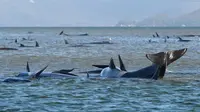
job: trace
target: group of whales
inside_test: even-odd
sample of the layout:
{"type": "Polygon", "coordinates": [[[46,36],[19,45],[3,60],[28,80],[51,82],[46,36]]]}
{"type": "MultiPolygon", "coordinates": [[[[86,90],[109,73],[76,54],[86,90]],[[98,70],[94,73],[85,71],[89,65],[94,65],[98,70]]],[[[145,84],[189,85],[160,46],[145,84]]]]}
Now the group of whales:
{"type": "MultiPolygon", "coordinates": [[[[181,37],[200,37],[200,35],[174,35],[174,37],[178,39],[178,42],[189,42],[193,40],[184,39],[181,37]]],[[[160,38],[161,37],[156,31],[154,36],[154,34],[151,36],[156,37],[160,38]]],[[[164,39],[165,44],[167,41],[167,39],[171,38],[169,36],[165,36],[164,39]]],[[[149,39],[149,43],[154,42],[156,42],[151,40],[151,39],[149,39]]]]}
{"type": "MultiPolygon", "coordinates": [[[[173,50],[174,51],[161,52],[154,54],[146,54],[147,59],[149,59],[152,63],[152,65],[150,65],[141,69],[134,71],[127,71],[123,62],[120,55],[118,55],[120,66],[121,67],[116,67],[114,63],[114,61],[111,57],[109,65],[92,65],[99,68],[103,68],[100,70],[88,71],[84,72],[87,73],[87,78],[136,78],[155,79],[153,80],[161,79],[164,77],[166,70],[167,66],[184,55],[186,53],[187,49],[188,48],[183,48],[185,49],[173,50]],[[91,73],[96,73],[99,74],[95,76],[91,76],[91,73]]],[[[43,72],[48,66],[45,67],[38,72],[34,73],[35,72],[30,72],[30,70],[28,62],[26,68],[27,68],[27,72],[23,72],[19,73],[16,77],[4,79],[3,82],[11,83],[16,82],[29,82],[34,79],[38,79],[42,77],[63,78],[61,77],[70,78],[74,78],[81,77],[81,76],[70,73],[73,69],[68,70],[64,70],[64,69],[52,72],[43,72]]]]}

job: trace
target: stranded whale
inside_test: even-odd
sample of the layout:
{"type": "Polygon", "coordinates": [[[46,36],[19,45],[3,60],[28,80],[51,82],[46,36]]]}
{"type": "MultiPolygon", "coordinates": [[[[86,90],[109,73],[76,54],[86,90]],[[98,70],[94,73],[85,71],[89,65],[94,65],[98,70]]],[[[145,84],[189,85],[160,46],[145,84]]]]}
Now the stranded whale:
{"type": "Polygon", "coordinates": [[[185,40],[180,37],[176,37],[180,40],[177,41],[182,42],[190,42],[192,40],[185,40]]]}
{"type": "MultiPolygon", "coordinates": [[[[114,62],[112,58],[111,57],[110,64],[108,65],[94,65],[100,68],[102,67],[103,69],[100,74],[100,77],[115,78],[119,77],[124,78],[140,78],[153,79],[157,80],[158,79],[162,79],[164,76],[166,71],[166,67],[173,62],[178,59],[186,53],[187,49],[188,48],[184,48],[184,49],[177,50],[165,52],[161,52],[154,54],[146,54],[146,56],[153,64],[151,65],[136,71],[128,72],[126,70],[122,60],[121,61],[121,57],[119,55],[120,64],[120,68],[117,68],[114,64],[114,62]],[[106,68],[103,68],[104,67],[106,68]]],[[[88,73],[90,72],[92,71],[88,71],[88,73]]]]}
{"type": "Polygon", "coordinates": [[[59,35],[70,36],[89,36],[89,34],[87,33],[74,34],[67,34],[63,32],[65,31],[61,31],[59,34],[59,35]]]}
{"type": "Polygon", "coordinates": [[[39,44],[36,40],[35,42],[35,46],[29,46],[22,44],[21,43],[19,47],[39,47],[39,44]]]}
{"type": "Polygon", "coordinates": [[[38,79],[39,79],[41,74],[48,66],[45,67],[38,72],[34,74],[32,74],[26,77],[20,78],[8,78],[4,80],[3,81],[3,82],[10,83],[20,82],[24,83],[25,82],[31,82],[31,80],[38,79]]]}
{"type": "MultiPolygon", "coordinates": [[[[67,69],[69,70],[63,69],[51,72],[45,72],[41,73],[39,77],[50,77],[57,78],[67,77],[71,78],[76,77],[78,76],[72,73],[69,72],[72,72],[75,68],[72,69],[67,69]]],[[[36,73],[30,71],[29,63],[27,61],[26,70],[28,72],[23,72],[19,73],[16,77],[28,77],[36,73]]]]}

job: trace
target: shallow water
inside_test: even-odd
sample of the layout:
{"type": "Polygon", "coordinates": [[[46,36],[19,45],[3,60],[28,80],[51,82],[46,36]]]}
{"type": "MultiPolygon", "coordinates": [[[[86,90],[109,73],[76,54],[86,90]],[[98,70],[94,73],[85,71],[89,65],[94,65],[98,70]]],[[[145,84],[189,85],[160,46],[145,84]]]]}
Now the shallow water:
{"type": "Polygon", "coordinates": [[[199,34],[200,28],[84,28],[0,28],[0,45],[2,46],[18,48],[18,51],[0,51],[0,74],[0,81],[7,77],[11,77],[25,70],[26,61],[30,61],[31,71],[37,71],[48,64],[50,64],[46,71],[50,71],[69,68],[78,68],[73,72],[83,77],[75,79],[43,79],[29,83],[16,83],[14,84],[0,83],[0,111],[57,111],[111,111],[118,112],[143,111],[147,112],[174,111],[200,111],[200,75],[200,59],[199,61],[200,53],[200,37],[184,37],[184,39],[189,39],[193,41],[186,43],[178,42],[178,39],[173,35],[192,34],[199,34]],[[178,60],[173,63],[167,68],[167,72],[163,80],[153,81],[155,80],[129,79],[118,79],[96,80],[87,80],[85,76],[77,72],[96,69],[91,66],[93,64],[108,64],[111,57],[113,57],[117,66],[118,64],[117,55],[121,54],[123,60],[128,70],[128,71],[140,69],[141,68],[149,65],[152,63],[144,57],[146,53],[156,53],[162,51],[180,49],[183,48],[189,48],[186,54],[178,60]],[[70,47],[71,45],[99,41],[110,41],[115,44],[105,45],[86,45],[89,47],[70,47]],[[35,40],[39,41],[40,47],[38,48],[20,48],[18,44],[14,43],[14,39],[17,38],[19,42],[27,45],[33,45],[35,40]],[[67,37],[58,35],[61,30],[71,34],[82,33],[88,32],[89,36],[75,36],[67,37]],[[153,38],[152,34],[157,31],[161,36],[160,38],[153,38]],[[169,35],[170,37],[165,44],[164,37],[169,35]],[[32,41],[22,40],[22,38],[28,38],[34,40],[32,41]],[[64,39],[68,40],[69,44],[67,45],[64,44],[64,39]],[[149,39],[151,39],[152,43],[149,43],[149,39]],[[34,33],[27,33],[31,31],[34,33]]]}

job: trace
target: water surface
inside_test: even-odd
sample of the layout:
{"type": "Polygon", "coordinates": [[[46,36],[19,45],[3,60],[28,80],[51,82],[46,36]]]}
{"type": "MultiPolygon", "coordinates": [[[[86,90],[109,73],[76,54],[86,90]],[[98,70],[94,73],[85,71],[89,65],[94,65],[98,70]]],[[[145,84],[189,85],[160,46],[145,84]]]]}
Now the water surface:
{"type": "Polygon", "coordinates": [[[46,71],[50,71],[69,68],[78,68],[73,72],[83,77],[75,79],[43,79],[29,83],[16,83],[14,84],[0,83],[0,111],[18,111],[70,111],[99,111],[128,112],[132,111],[157,112],[163,111],[167,112],[172,111],[179,112],[188,111],[194,111],[198,112],[200,109],[200,69],[200,58],[200,37],[184,37],[184,39],[189,39],[193,41],[186,43],[179,42],[175,35],[192,34],[199,34],[200,28],[118,28],[78,27],[73,28],[0,28],[0,45],[2,46],[18,48],[18,51],[0,51],[0,74],[0,81],[5,78],[14,76],[21,71],[25,71],[26,62],[30,61],[31,71],[36,71],[49,64],[49,66],[46,71]],[[113,57],[117,66],[118,64],[117,55],[121,54],[128,71],[135,70],[145,67],[152,63],[146,59],[145,54],[178,49],[182,49],[183,48],[188,48],[187,53],[180,59],[168,66],[166,75],[163,80],[153,81],[155,80],[131,79],[120,79],[92,80],[86,79],[86,76],[77,72],[96,69],[91,66],[93,64],[108,64],[111,57],[113,57]],[[87,47],[70,47],[70,45],[93,42],[98,42],[100,41],[110,41],[114,44],[106,45],[87,45],[87,47]],[[18,44],[14,43],[14,39],[18,39],[18,42],[29,45],[33,45],[36,40],[40,43],[40,48],[20,48],[18,44]],[[63,29],[68,34],[84,33],[88,33],[90,36],[71,36],[67,37],[58,35],[63,29]],[[159,38],[153,38],[152,36],[157,31],[161,37],[159,38]],[[166,36],[170,36],[166,43],[163,41],[166,36]],[[64,44],[64,39],[68,40],[69,44],[68,45],[64,44]],[[22,40],[22,38],[28,38],[34,41],[22,40]],[[149,39],[151,39],[152,43],[149,43],[149,39]],[[27,33],[31,31],[32,33],[27,33]]]}

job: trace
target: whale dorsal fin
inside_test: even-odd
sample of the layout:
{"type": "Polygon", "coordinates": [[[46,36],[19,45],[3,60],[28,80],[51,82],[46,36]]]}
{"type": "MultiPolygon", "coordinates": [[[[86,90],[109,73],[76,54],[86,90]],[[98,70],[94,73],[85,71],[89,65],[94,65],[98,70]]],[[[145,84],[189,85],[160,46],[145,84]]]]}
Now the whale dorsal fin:
{"type": "Polygon", "coordinates": [[[90,78],[90,76],[88,72],[87,73],[87,78],[90,78]]]}
{"type": "Polygon", "coordinates": [[[120,69],[123,71],[127,71],[123,62],[120,55],[118,55],[118,57],[120,65],[120,69]]]}
{"type": "Polygon", "coordinates": [[[180,36],[178,38],[180,41],[183,40],[180,36]]]}
{"type": "Polygon", "coordinates": [[[116,67],[112,58],[110,60],[109,68],[114,69],[116,69],[116,67]]]}
{"type": "Polygon", "coordinates": [[[173,62],[181,57],[186,53],[187,49],[188,48],[184,48],[184,49],[169,51],[167,53],[167,65],[171,64],[173,62]]]}
{"type": "Polygon", "coordinates": [[[20,44],[20,47],[25,47],[25,45],[24,44],[20,44]]]}
{"type": "Polygon", "coordinates": [[[158,33],[156,32],[155,32],[157,37],[160,37],[158,33]]]}
{"type": "Polygon", "coordinates": [[[26,68],[27,72],[30,72],[30,69],[28,61],[27,62],[26,68]]]}
{"type": "Polygon", "coordinates": [[[69,44],[67,40],[65,38],[64,40],[65,44],[69,44]]]}
{"type": "Polygon", "coordinates": [[[39,47],[39,44],[36,40],[36,44],[35,47],[39,47]]]}
{"type": "Polygon", "coordinates": [[[63,31],[62,31],[58,34],[61,35],[65,32],[63,31]]]}

